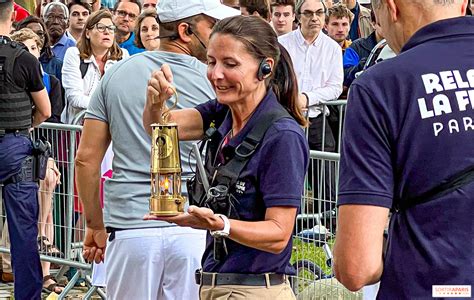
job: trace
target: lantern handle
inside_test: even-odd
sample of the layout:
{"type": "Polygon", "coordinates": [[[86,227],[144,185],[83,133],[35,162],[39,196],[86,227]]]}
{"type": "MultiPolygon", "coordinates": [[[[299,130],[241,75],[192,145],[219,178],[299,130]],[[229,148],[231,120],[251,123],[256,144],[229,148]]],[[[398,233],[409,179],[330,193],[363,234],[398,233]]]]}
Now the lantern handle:
{"type": "Polygon", "coordinates": [[[164,106],[166,109],[162,114],[162,118],[163,124],[169,123],[168,122],[169,118],[169,114],[172,109],[176,108],[178,101],[178,96],[177,89],[173,86],[171,86],[167,88],[171,88],[173,91],[173,95],[175,99],[172,106],[168,108],[167,108],[165,104],[164,106]]]}

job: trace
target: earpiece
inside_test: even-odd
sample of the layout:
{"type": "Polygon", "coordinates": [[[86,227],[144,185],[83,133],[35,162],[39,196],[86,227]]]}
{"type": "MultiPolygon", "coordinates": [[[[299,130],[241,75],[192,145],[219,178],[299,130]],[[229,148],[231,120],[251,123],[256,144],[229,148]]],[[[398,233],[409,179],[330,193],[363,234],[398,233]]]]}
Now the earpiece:
{"type": "Polygon", "coordinates": [[[192,29],[190,25],[186,28],[186,33],[188,36],[194,34],[192,29]]]}
{"type": "Polygon", "coordinates": [[[258,80],[263,81],[267,76],[268,75],[272,73],[272,69],[270,65],[267,61],[265,57],[261,62],[259,66],[257,76],[258,80]]]}
{"type": "Polygon", "coordinates": [[[204,49],[205,50],[207,51],[207,47],[198,35],[194,33],[192,29],[191,24],[187,24],[188,26],[185,31],[185,33],[189,36],[194,35],[195,37],[199,42],[204,49]]]}

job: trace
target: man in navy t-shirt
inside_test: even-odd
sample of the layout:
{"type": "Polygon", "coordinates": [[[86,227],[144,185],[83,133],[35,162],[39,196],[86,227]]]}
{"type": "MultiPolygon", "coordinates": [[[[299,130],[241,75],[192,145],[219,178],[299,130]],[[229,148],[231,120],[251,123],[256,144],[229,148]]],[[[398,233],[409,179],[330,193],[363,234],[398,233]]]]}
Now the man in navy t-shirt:
{"type": "Polygon", "coordinates": [[[430,299],[434,296],[442,297],[451,290],[470,298],[474,277],[473,217],[474,205],[474,182],[472,178],[474,166],[474,17],[464,17],[466,6],[465,0],[442,4],[432,0],[403,1],[385,0],[371,0],[376,14],[389,45],[399,56],[375,65],[353,82],[349,95],[340,166],[339,217],[334,259],[336,277],[350,290],[356,290],[380,280],[378,299],[430,299]],[[471,179],[443,193],[433,193],[433,189],[446,190],[463,172],[466,176],[470,171],[471,179]],[[392,209],[387,250],[383,255],[383,234],[390,208],[392,209]]]}

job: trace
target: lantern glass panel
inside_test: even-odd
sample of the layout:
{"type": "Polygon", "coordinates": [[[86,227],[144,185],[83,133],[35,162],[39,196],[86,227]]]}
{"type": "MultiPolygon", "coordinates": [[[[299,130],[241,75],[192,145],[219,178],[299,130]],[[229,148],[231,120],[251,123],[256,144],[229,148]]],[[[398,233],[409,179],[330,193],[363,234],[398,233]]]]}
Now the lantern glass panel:
{"type": "Polygon", "coordinates": [[[159,191],[160,195],[173,195],[174,185],[174,174],[164,174],[160,176],[159,191]]]}

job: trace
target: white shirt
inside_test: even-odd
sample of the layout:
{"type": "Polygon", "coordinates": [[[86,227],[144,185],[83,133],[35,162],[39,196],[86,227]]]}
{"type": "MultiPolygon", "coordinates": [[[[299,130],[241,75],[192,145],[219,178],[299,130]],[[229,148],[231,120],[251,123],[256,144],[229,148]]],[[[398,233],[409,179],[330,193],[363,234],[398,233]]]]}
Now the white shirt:
{"type": "Polygon", "coordinates": [[[77,41],[74,37],[69,31],[70,30],[66,30],[65,35],[66,33],[66,36],[73,40],[73,41],[77,43],[77,41]]]}
{"type": "Polygon", "coordinates": [[[298,82],[299,92],[307,95],[309,99],[309,117],[313,118],[318,116],[322,110],[320,105],[329,101],[338,99],[343,89],[343,68],[341,48],[339,44],[326,35],[321,31],[316,39],[312,44],[308,44],[304,38],[299,28],[295,30],[279,37],[279,42],[284,46],[291,56],[298,82]]]}
{"type": "MultiPolygon", "coordinates": [[[[87,108],[91,97],[98,85],[101,78],[101,74],[97,63],[94,56],[84,60],[88,65],[87,71],[83,79],[80,70],[80,62],[79,49],[76,47],[70,47],[66,52],[64,58],[62,70],[62,84],[65,91],[66,106],[61,116],[61,121],[64,123],[70,124],[79,113],[87,108]]],[[[104,67],[104,74],[113,65],[118,61],[112,60],[107,60],[104,67]]],[[[128,51],[122,48],[123,54],[123,60],[129,57],[128,51]]]]}

